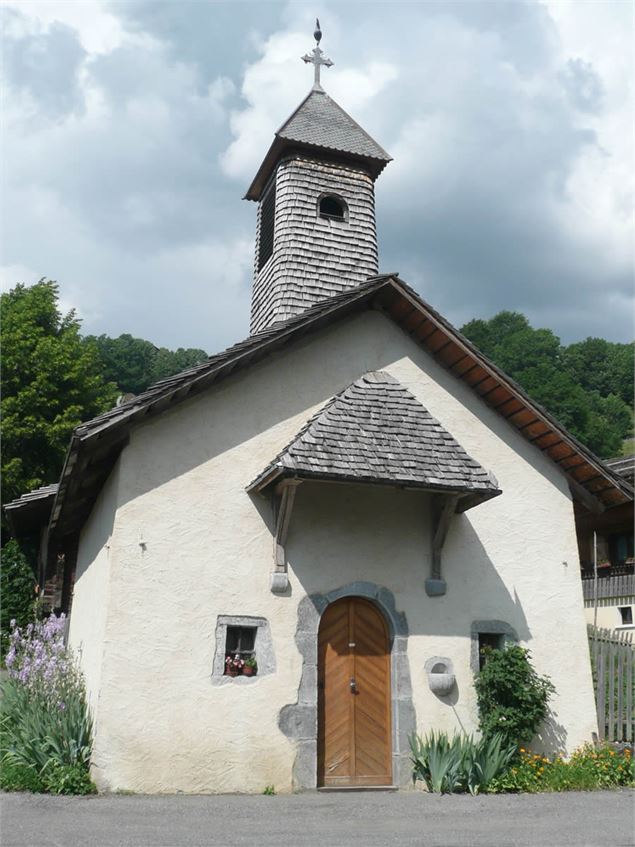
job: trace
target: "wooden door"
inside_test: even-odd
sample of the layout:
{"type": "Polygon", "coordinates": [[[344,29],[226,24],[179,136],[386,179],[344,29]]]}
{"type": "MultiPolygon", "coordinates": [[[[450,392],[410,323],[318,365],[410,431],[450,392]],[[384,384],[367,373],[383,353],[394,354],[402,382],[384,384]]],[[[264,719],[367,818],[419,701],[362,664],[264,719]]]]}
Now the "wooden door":
{"type": "Polygon", "coordinates": [[[340,599],[328,607],[321,620],[318,639],[318,786],[391,785],[392,781],[390,659],[388,630],[384,617],[372,603],[364,599],[354,597],[340,599]]]}

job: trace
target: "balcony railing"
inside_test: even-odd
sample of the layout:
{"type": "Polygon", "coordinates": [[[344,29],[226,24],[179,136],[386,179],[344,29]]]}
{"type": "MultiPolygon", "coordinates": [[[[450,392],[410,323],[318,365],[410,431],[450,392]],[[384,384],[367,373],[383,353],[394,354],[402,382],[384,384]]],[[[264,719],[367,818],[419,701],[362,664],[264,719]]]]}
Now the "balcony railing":
{"type": "MultiPolygon", "coordinates": [[[[608,568],[598,568],[598,588],[597,595],[599,599],[614,598],[618,599],[635,595],[635,579],[634,566],[630,564],[613,565],[608,568]]],[[[584,600],[594,600],[594,573],[592,568],[584,567],[581,572],[583,589],[584,600]]]]}

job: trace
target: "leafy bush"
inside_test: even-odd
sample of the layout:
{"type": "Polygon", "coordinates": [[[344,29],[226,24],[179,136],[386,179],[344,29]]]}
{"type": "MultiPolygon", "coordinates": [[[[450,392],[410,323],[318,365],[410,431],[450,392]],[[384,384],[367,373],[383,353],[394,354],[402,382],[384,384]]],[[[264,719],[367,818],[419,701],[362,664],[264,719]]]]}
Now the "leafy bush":
{"type": "Polygon", "coordinates": [[[96,788],[90,777],[86,767],[78,764],[70,765],[64,765],[51,759],[52,763],[46,770],[43,775],[44,790],[54,794],[86,795],[96,793],[96,788]]]}
{"type": "Polygon", "coordinates": [[[9,651],[6,657],[9,679],[4,683],[0,708],[0,754],[6,779],[16,769],[31,768],[41,781],[41,789],[61,793],[85,793],[94,790],[88,774],[92,745],[92,720],[87,706],[82,676],[63,643],[64,617],[51,616],[48,620],[28,625],[24,633],[13,621],[9,651]]]}
{"type": "Polygon", "coordinates": [[[530,742],[547,716],[548,701],[556,691],[549,678],[539,676],[531,665],[529,651],[516,645],[510,645],[502,650],[485,649],[487,660],[483,669],[476,675],[475,684],[477,696],[480,727],[484,737],[490,737],[500,732],[506,743],[516,746],[530,742]]]}
{"type": "Polygon", "coordinates": [[[450,739],[446,733],[433,731],[424,737],[413,734],[410,738],[413,767],[413,781],[419,779],[425,782],[429,791],[439,793],[455,793],[468,790],[473,796],[486,789],[492,780],[508,767],[515,753],[515,747],[505,744],[503,736],[499,734],[489,738],[483,738],[477,741],[467,736],[457,734],[450,739]]]}
{"type": "Polygon", "coordinates": [[[44,783],[35,768],[19,764],[15,764],[10,762],[0,761],[0,788],[5,791],[28,791],[38,793],[44,791],[44,783]]]}
{"type": "Polygon", "coordinates": [[[15,620],[19,626],[24,627],[34,618],[35,592],[35,582],[34,575],[27,558],[16,541],[11,539],[2,549],[0,555],[0,594],[2,601],[0,608],[0,654],[3,659],[9,647],[10,641],[10,621],[15,620]]]}
{"type": "Polygon", "coordinates": [[[635,785],[635,775],[633,767],[633,758],[629,749],[619,752],[607,745],[596,748],[589,744],[574,752],[570,759],[566,761],[558,756],[552,759],[530,752],[521,747],[519,757],[507,771],[492,780],[488,790],[495,793],[504,792],[538,792],[604,789],[635,785]]]}

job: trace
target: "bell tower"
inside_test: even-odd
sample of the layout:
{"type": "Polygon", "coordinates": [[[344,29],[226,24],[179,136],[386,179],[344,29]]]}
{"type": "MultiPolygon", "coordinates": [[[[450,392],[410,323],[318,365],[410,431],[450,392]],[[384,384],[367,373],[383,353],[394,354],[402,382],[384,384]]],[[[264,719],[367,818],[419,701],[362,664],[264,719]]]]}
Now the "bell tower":
{"type": "Polygon", "coordinates": [[[315,33],[316,47],[301,60],[314,65],[314,84],[308,95],[276,133],[273,142],[245,197],[258,203],[254,275],[251,314],[251,333],[257,333],[280,321],[298,314],[320,301],[357,285],[379,272],[375,214],[374,181],[391,158],[321,87],[321,68],[333,65],[320,48],[322,34],[317,20],[315,33]]]}

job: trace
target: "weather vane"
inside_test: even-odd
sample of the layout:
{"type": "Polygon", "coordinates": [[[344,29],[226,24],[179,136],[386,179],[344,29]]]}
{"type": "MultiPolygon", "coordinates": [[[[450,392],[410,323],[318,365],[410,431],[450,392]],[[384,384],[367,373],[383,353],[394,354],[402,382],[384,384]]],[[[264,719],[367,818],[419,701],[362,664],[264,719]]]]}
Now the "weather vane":
{"type": "Polygon", "coordinates": [[[330,67],[334,64],[330,59],[323,57],[323,51],[318,47],[322,37],[322,33],[320,27],[319,19],[316,18],[316,28],[314,32],[314,37],[316,41],[316,46],[311,52],[311,54],[306,54],[301,58],[306,63],[312,63],[314,66],[314,89],[321,90],[320,77],[320,70],[321,66],[330,67]]]}

